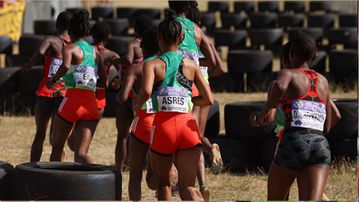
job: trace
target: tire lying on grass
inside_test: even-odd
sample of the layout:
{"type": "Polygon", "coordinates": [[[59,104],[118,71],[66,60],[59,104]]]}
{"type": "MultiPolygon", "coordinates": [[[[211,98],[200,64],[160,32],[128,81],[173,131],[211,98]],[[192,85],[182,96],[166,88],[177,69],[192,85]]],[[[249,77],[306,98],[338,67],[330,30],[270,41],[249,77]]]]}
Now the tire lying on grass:
{"type": "Polygon", "coordinates": [[[34,162],[32,163],[25,163],[16,166],[14,174],[13,191],[13,196],[15,200],[121,200],[122,186],[122,177],[120,172],[114,167],[91,164],[87,164],[56,162],[34,162]]]}
{"type": "Polygon", "coordinates": [[[351,139],[357,137],[358,133],[358,104],[357,100],[339,100],[334,102],[340,112],[341,116],[341,120],[330,130],[330,132],[327,137],[329,141],[336,141],[342,139],[351,139]]]}
{"type": "Polygon", "coordinates": [[[353,138],[351,139],[345,139],[332,142],[333,141],[328,142],[330,143],[330,147],[331,153],[333,160],[339,160],[343,158],[348,159],[355,160],[356,156],[358,155],[357,152],[357,138],[353,138]]]}
{"type": "Polygon", "coordinates": [[[209,111],[208,116],[208,117],[204,134],[205,137],[214,137],[218,135],[219,134],[220,126],[220,118],[219,105],[218,101],[214,101],[214,102],[209,111]]]}
{"type": "MultiPolygon", "coordinates": [[[[212,144],[216,143],[219,145],[224,166],[226,171],[235,172],[245,172],[248,170],[255,170],[258,165],[257,150],[256,143],[252,141],[246,141],[232,138],[220,137],[219,136],[214,138],[209,138],[209,140],[212,144]]],[[[206,161],[207,165],[210,165],[209,157],[206,154],[206,161]]]]}
{"type": "Polygon", "coordinates": [[[6,162],[2,161],[0,161],[0,200],[10,200],[11,186],[12,179],[13,173],[13,169],[14,169],[12,165],[6,162]]]}

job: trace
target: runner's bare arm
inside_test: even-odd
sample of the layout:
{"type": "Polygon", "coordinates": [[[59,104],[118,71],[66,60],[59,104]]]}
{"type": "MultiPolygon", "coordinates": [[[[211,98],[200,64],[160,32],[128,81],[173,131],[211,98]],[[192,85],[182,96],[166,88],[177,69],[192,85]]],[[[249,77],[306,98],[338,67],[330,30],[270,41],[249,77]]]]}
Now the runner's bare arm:
{"type": "Polygon", "coordinates": [[[64,76],[70,67],[71,67],[72,55],[74,51],[74,45],[68,45],[63,48],[63,62],[53,77],[46,82],[46,86],[50,89],[52,89],[53,85],[63,76],[64,76]]]}
{"type": "Polygon", "coordinates": [[[152,94],[153,87],[155,78],[155,73],[154,68],[156,64],[157,61],[156,60],[152,60],[152,61],[145,62],[143,67],[142,74],[143,74],[142,79],[142,84],[140,92],[136,102],[134,110],[140,110],[143,105],[149,98],[152,94]]]}
{"type": "Polygon", "coordinates": [[[96,54],[96,59],[95,57],[96,62],[98,65],[98,71],[99,79],[97,83],[97,86],[104,88],[108,87],[107,86],[107,76],[105,67],[104,62],[105,58],[102,57],[98,54],[96,54]]]}
{"type": "Polygon", "coordinates": [[[29,69],[36,64],[42,59],[45,54],[47,50],[51,45],[51,41],[53,37],[52,36],[48,36],[44,38],[44,39],[37,50],[36,51],[30,60],[28,64],[26,64],[23,68],[25,71],[29,69]]]}
{"type": "Polygon", "coordinates": [[[323,132],[326,134],[328,134],[331,128],[333,127],[332,122],[332,109],[330,105],[331,105],[331,99],[330,101],[329,91],[328,94],[326,102],[326,119],[324,124],[324,128],[323,132]]]}
{"type": "Polygon", "coordinates": [[[125,65],[129,65],[133,63],[134,59],[135,46],[133,42],[128,42],[130,43],[127,43],[126,51],[126,55],[118,58],[113,61],[114,64],[118,71],[121,67],[125,65]]]}
{"type": "Polygon", "coordinates": [[[192,67],[194,70],[195,71],[194,82],[200,93],[200,96],[193,97],[192,100],[193,104],[199,106],[203,106],[212,105],[213,103],[213,99],[211,91],[209,86],[206,82],[197,64],[196,65],[193,61],[187,60],[185,60],[185,64],[186,64],[192,67]]]}
{"type": "Polygon", "coordinates": [[[283,69],[278,74],[278,79],[272,83],[272,89],[269,91],[267,101],[265,105],[265,107],[258,118],[257,121],[260,125],[264,123],[264,122],[270,115],[271,110],[276,107],[278,102],[279,98],[283,97],[288,88],[290,83],[292,79],[292,74],[289,70],[283,69]]]}
{"type": "Polygon", "coordinates": [[[135,80],[136,80],[135,71],[134,73],[134,68],[130,68],[128,72],[125,77],[124,85],[121,89],[121,90],[118,95],[118,100],[120,103],[124,103],[128,98],[128,96],[131,90],[135,80]]]}
{"type": "Polygon", "coordinates": [[[197,37],[197,41],[200,45],[200,49],[203,53],[205,57],[208,64],[208,67],[212,69],[211,70],[209,73],[209,76],[213,77],[222,74],[224,71],[224,69],[222,61],[218,54],[213,45],[210,41],[209,39],[197,25],[195,27],[195,32],[198,33],[199,37],[197,37]]]}
{"type": "Polygon", "coordinates": [[[340,112],[333,101],[330,99],[331,115],[331,128],[335,126],[341,118],[341,116],[340,112]]]}

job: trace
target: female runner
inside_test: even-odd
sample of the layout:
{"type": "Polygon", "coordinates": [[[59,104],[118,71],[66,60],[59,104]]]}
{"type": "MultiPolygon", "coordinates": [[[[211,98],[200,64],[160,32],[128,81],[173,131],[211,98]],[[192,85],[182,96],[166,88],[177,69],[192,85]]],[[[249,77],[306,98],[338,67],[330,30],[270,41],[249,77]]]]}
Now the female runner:
{"type": "Polygon", "coordinates": [[[154,111],[156,111],[150,142],[150,158],[151,166],[158,181],[157,194],[159,200],[171,200],[171,188],[170,173],[173,162],[178,170],[178,181],[179,193],[182,200],[197,200],[202,198],[200,192],[194,188],[196,175],[198,168],[198,163],[201,153],[201,142],[197,125],[195,120],[191,112],[192,105],[191,98],[194,104],[202,106],[213,104],[213,101],[210,90],[203,77],[198,66],[192,60],[184,58],[177,52],[178,46],[183,38],[181,23],[177,20],[174,14],[171,10],[168,17],[159,25],[158,39],[160,48],[163,53],[159,58],[146,62],[143,68],[143,82],[138,101],[135,105],[135,109],[139,110],[151,95],[154,111]],[[192,98],[192,87],[193,81],[202,95],[192,98]]]}
{"type": "Polygon", "coordinates": [[[46,83],[50,90],[59,79],[63,77],[67,91],[65,97],[59,107],[54,123],[54,144],[50,158],[50,161],[61,161],[61,157],[64,145],[75,122],[76,122],[75,131],[75,161],[83,163],[93,163],[93,160],[87,155],[90,144],[99,119],[99,112],[95,94],[97,82],[101,85],[106,85],[100,82],[106,82],[106,73],[100,58],[93,47],[84,40],[89,35],[89,13],[82,9],[75,13],[71,20],[69,32],[71,39],[74,43],[65,47],[64,52],[64,61],[54,76],[46,83]],[[97,76],[100,79],[97,81],[97,76]]]}
{"type": "MultiPolygon", "coordinates": [[[[146,161],[146,157],[150,142],[150,135],[155,113],[154,112],[150,98],[141,108],[142,109],[136,111],[136,116],[131,126],[129,142],[129,164],[130,168],[129,187],[129,199],[137,201],[141,199],[141,185],[143,169],[146,161]]],[[[159,52],[159,49],[156,37],[157,35],[157,27],[153,27],[144,32],[142,36],[141,46],[145,61],[138,64],[133,64],[128,70],[125,79],[124,85],[120,93],[119,102],[124,103],[128,98],[129,93],[131,90],[137,95],[138,95],[142,80],[142,71],[144,62],[150,61],[156,59],[159,52]]]]}
{"type": "Polygon", "coordinates": [[[253,118],[252,124],[256,126],[263,125],[272,113],[272,109],[277,107],[278,113],[282,114],[284,126],[282,137],[269,172],[268,181],[268,200],[283,200],[287,198],[291,186],[295,178],[297,178],[299,193],[299,200],[320,200],[323,194],[326,181],[328,176],[330,160],[330,150],[328,142],[323,135],[328,133],[333,124],[332,117],[331,102],[329,96],[329,89],[327,80],[321,75],[313,70],[308,69],[315,56],[316,48],[315,40],[309,35],[303,32],[297,32],[290,37],[290,47],[289,56],[290,68],[281,70],[278,76],[278,80],[274,81],[273,85],[268,94],[268,99],[264,109],[258,117],[253,118]]]}
{"type": "Polygon", "coordinates": [[[56,22],[57,36],[47,36],[42,42],[39,48],[35,53],[28,64],[23,67],[23,71],[27,72],[45,56],[45,61],[43,69],[43,77],[36,92],[37,96],[35,108],[36,134],[31,149],[30,161],[40,161],[42,153],[44,140],[45,140],[48,123],[51,117],[50,132],[50,144],[53,145],[52,131],[53,127],[53,119],[63,98],[64,93],[63,88],[63,82],[56,83],[55,89],[50,89],[46,88],[45,84],[56,72],[63,61],[63,57],[62,53],[64,46],[70,43],[70,39],[68,33],[69,26],[72,15],[70,12],[64,11],[59,14],[56,22]]]}

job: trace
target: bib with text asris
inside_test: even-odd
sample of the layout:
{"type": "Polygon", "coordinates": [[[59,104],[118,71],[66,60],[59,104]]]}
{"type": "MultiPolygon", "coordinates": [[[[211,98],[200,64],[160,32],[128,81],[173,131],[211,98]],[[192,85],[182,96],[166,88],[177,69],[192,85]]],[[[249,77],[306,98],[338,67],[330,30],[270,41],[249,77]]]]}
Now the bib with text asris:
{"type": "Polygon", "coordinates": [[[187,89],[179,87],[160,87],[158,90],[157,99],[158,103],[159,111],[170,112],[178,112],[185,113],[189,112],[189,104],[188,106],[189,101],[189,97],[187,89]]]}
{"type": "Polygon", "coordinates": [[[297,127],[313,129],[323,131],[324,125],[326,118],[326,108],[325,104],[318,102],[311,101],[305,100],[293,100],[292,103],[292,109],[291,113],[292,115],[292,119],[291,126],[293,127],[297,127]]]}

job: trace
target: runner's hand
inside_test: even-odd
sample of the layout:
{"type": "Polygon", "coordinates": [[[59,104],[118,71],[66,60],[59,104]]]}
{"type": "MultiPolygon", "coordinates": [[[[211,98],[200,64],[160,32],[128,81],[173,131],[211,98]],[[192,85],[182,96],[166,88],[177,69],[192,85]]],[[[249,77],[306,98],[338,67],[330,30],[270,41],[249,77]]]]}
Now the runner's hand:
{"type": "Polygon", "coordinates": [[[53,79],[49,79],[45,84],[46,87],[51,90],[52,89],[54,89],[54,85],[55,83],[51,80],[53,79]]]}

